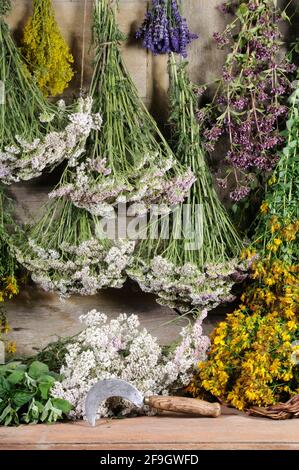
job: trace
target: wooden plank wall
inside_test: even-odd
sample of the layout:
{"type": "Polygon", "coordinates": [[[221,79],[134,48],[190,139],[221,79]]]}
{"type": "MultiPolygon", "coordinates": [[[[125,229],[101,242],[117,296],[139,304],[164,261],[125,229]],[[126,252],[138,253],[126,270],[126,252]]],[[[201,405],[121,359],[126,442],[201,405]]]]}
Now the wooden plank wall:
{"type": "MultiPolygon", "coordinates": [[[[118,20],[122,31],[128,35],[128,39],[123,49],[123,53],[128,69],[132,75],[142,98],[151,106],[153,95],[155,98],[154,103],[160,103],[159,109],[165,109],[164,104],[161,107],[161,97],[165,104],[168,83],[167,76],[167,57],[153,57],[141,48],[134,38],[134,33],[142,21],[149,4],[150,0],[119,0],[119,11],[118,20]]],[[[222,30],[224,19],[215,8],[220,0],[183,0],[184,13],[188,19],[191,29],[199,35],[200,39],[194,43],[190,49],[190,72],[192,79],[198,82],[210,81],[218,75],[221,68],[222,58],[222,53],[218,51],[212,38],[213,30],[222,30]]],[[[90,26],[92,11],[92,0],[87,0],[87,20],[84,34],[83,16],[85,0],[52,0],[57,14],[57,19],[65,38],[70,45],[75,58],[76,76],[71,85],[71,90],[77,92],[80,85],[81,64],[83,37],[88,47],[90,43],[90,26]]],[[[18,41],[20,42],[23,27],[31,13],[32,0],[13,0],[13,10],[8,20],[18,41]]],[[[85,53],[85,84],[87,87],[90,79],[92,53],[85,53]]]]}

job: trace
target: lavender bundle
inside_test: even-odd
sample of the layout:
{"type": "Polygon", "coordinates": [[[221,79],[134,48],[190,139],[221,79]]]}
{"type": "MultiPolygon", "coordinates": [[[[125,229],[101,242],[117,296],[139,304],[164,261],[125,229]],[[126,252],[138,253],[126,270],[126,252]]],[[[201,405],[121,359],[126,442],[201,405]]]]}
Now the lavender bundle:
{"type": "Polygon", "coordinates": [[[204,309],[208,311],[220,304],[234,299],[231,290],[234,284],[245,279],[247,266],[238,262],[242,244],[225,210],[220,202],[214,187],[211,175],[206,162],[199,136],[200,131],[195,112],[197,101],[196,91],[188,79],[184,63],[178,66],[172,54],[170,64],[171,89],[170,94],[172,109],[170,120],[173,132],[173,143],[178,159],[184,164],[190,166],[197,180],[190,190],[186,203],[176,208],[170,219],[170,237],[163,237],[163,217],[161,217],[159,235],[157,239],[147,239],[141,242],[136,252],[133,266],[128,269],[129,276],[138,282],[143,291],[157,294],[159,303],[178,309],[183,312],[193,309],[204,309]],[[189,225],[185,225],[182,230],[177,226],[185,218],[189,225]],[[198,237],[197,245],[195,237],[198,237]]]}
{"type": "Polygon", "coordinates": [[[142,39],[142,46],[155,54],[166,54],[172,52],[179,54],[184,57],[187,57],[187,47],[193,40],[199,37],[195,34],[190,32],[185,18],[182,18],[179,9],[178,0],[153,0],[152,10],[149,10],[142,25],[136,34],[136,39],[142,39]]]}
{"type": "Polygon", "coordinates": [[[124,39],[116,23],[115,12],[109,0],[95,0],[93,28],[96,51],[95,67],[90,92],[94,100],[94,109],[99,110],[103,118],[103,126],[100,133],[96,131],[91,133],[86,153],[77,161],[75,172],[71,169],[71,176],[61,183],[49,196],[53,198],[62,196],[72,201],[76,206],[88,210],[92,215],[105,216],[114,211],[112,206],[120,202],[129,202],[136,213],[146,212],[151,204],[156,203],[170,205],[183,201],[194,180],[191,171],[182,169],[175,161],[174,155],[139,97],[135,86],[125,68],[120,51],[120,42],[124,39]]]}
{"type": "Polygon", "coordinates": [[[67,108],[62,100],[58,106],[48,103],[31,76],[13,40],[3,15],[8,13],[9,1],[1,5],[0,16],[0,164],[0,181],[6,184],[31,179],[38,176],[46,169],[52,168],[66,158],[78,158],[84,150],[87,137],[92,129],[97,127],[97,117],[91,116],[91,100],[80,99],[78,103],[67,108]]]}
{"type": "Polygon", "coordinates": [[[281,33],[279,29],[279,23],[282,17],[274,0],[247,0],[246,2],[238,0],[225,3],[220,7],[222,13],[234,13],[235,17],[222,33],[215,33],[214,37],[220,48],[229,47],[230,51],[227,57],[217,92],[212,104],[198,114],[200,121],[206,121],[207,128],[204,133],[205,146],[208,151],[214,151],[216,142],[223,136],[228,137],[229,147],[225,157],[230,167],[227,176],[218,180],[220,187],[226,187],[229,176],[232,172],[235,182],[235,189],[230,193],[231,200],[238,201],[246,197],[253,188],[263,185],[279,159],[279,151],[284,141],[279,132],[281,122],[285,121],[287,112],[286,99],[290,91],[290,84],[287,77],[294,67],[280,51],[281,41],[281,33]]]}

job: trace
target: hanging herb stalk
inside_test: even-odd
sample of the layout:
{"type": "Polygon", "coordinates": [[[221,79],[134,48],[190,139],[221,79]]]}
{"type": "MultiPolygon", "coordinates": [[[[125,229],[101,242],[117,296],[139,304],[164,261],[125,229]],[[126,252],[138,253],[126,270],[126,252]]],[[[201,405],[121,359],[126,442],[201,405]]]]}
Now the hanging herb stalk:
{"type": "Polygon", "coordinates": [[[86,139],[90,132],[92,127],[98,127],[97,116],[91,116],[91,108],[92,102],[89,98],[85,100],[81,99],[74,105],[67,108],[62,100],[57,106],[47,102],[31,76],[12,38],[3,16],[0,15],[0,79],[1,83],[0,94],[0,181],[7,184],[24,180],[28,180],[38,176],[46,169],[52,168],[66,158],[76,159],[84,151],[86,139]]]}
{"type": "Polygon", "coordinates": [[[29,65],[29,70],[33,75],[44,95],[48,95],[55,96],[62,93],[67,87],[74,74],[72,68],[73,58],[69,48],[62,35],[57,24],[54,11],[51,0],[33,0],[33,15],[28,21],[24,31],[23,46],[24,57],[29,65]]]}
{"type": "Polygon", "coordinates": [[[15,226],[12,216],[12,204],[5,194],[2,186],[0,184],[0,303],[7,299],[11,298],[19,292],[17,277],[18,266],[14,254],[13,249],[12,236],[15,226]]]}
{"type": "Polygon", "coordinates": [[[87,151],[80,160],[76,168],[76,173],[66,174],[59,187],[49,195],[54,198],[62,196],[71,200],[77,207],[86,209],[94,215],[105,216],[113,211],[112,205],[121,202],[129,202],[132,206],[132,212],[143,213],[147,211],[151,204],[174,204],[183,201],[194,179],[190,170],[185,171],[175,161],[174,155],[138,95],[137,90],[125,68],[120,51],[120,44],[125,38],[118,28],[114,8],[108,0],[97,0],[94,7],[93,34],[96,50],[96,56],[90,94],[94,100],[94,109],[100,110],[103,118],[103,126],[100,132],[92,132],[87,151]]]}
{"type": "Polygon", "coordinates": [[[223,13],[234,13],[235,17],[222,33],[215,33],[214,37],[220,48],[227,47],[229,48],[218,90],[212,104],[198,114],[200,121],[206,120],[206,129],[204,133],[206,150],[213,151],[218,140],[225,135],[229,141],[229,149],[226,154],[226,160],[232,169],[225,178],[219,178],[219,186],[227,187],[229,173],[234,175],[235,187],[230,194],[232,200],[239,201],[247,196],[252,188],[256,188],[259,184],[263,186],[270,173],[277,164],[280,150],[284,140],[279,131],[286,118],[287,109],[285,105],[286,99],[290,92],[290,83],[287,77],[294,67],[281,52],[282,43],[279,22],[282,17],[274,0],[249,0],[245,2],[239,0],[235,2],[227,2],[220,7],[223,13]]]}
{"type": "Polygon", "coordinates": [[[163,238],[161,231],[158,239],[142,241],[136,254],[134,266],[128,270],[130,277],[137,281],[144,291],[154,292],[158,297],[158,302],[185,311],[195,307],[209,310],[221,303],[232,300],[231,289],[236,280],[243,280],[245,276],[245,266],[238,265],[237,258],[241,250],[242,244],[217,196],[205,158],[199,136],[200,130],[195,114],[197,99],[196,91],[188,79],[186,71],[186,63],[177,65],[175,58],[171,54],[170,69],[171,87],[170,91],[171,109],[170,123],[173,131],[173,147],[178,159],[182,164],[190,166],[196,177],[196,181],[190,190],[186,203],[178,207],[171,219],[170,238],[163,238]],[[183,220],[188,221],[189,226],[181,226],[178,233],[178,223],[183,224],[183,220]],[[191,235],[187,233],[191,228],[191,235]]]}

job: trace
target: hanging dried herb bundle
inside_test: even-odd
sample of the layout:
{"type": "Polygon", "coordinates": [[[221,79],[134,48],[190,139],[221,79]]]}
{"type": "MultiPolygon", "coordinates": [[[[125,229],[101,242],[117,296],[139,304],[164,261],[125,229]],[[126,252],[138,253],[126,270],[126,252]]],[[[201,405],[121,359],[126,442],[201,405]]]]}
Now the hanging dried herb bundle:
{"type": "Polygon", "coordinates": [[[298,263],[299,255],[299,243],[298,239],[299,231],[299,209],[298,205],[299,197],[299,168],[298,164],[299,146],[299,87],[297,81],[297,86],[290,98],[289,103],[289,114],[287,122],[287,129],[282,133],[285,140],[285,145],[280,155],[280,159],[272,176],[268,182],[266,196],[265,200],[261,206],[258,226],[257,224],[255,247],[263,258],[269,258],[271,262],[275,257],[289,265],[298,263]]]}
{"type": "Polygon", "coordinates": [[[77,158],[85,148],[86,139],[95,123],[91,114],[91,100],[80,99],[78,103],[66,109],[64,102],[60,101],[58,106],[51,104],[46,101],[27,68],[12,38],[4,17],[0,15],[0,158],[0,181],[8,184],[22,180],[28,180],[38,176],[46,169],[52,168],[66,158],[77,158]]]}
{"type": "Polygon", "coordinates": [[[291,96],[287,129],[284,133],[286,144],[280,155],[280,160],[268,184],[266,198],[262,206],[257,230],[256,241],[250,251],[249,256],[258,255],[252,267],[251,274],[252,282],[241,297],[242,303],[239,308],[217,327],[211,339],[211,349],[207,361],[199,365],[199,371],[190,390],[196,396],[200,395],[202,387],[217,397],[239,409],[243,409],[255,406],[263,407],[286,401],[299,393],[299,213],[298,209],[299,189],[298,155],[299,150],[299,85],[291,96]]]}
{"type": "Polygon", "coordinates": [[[73,294],[88,295],[94,295],[101,289],[107,287],[121,287],[125,280],[124,268],[129,264],[134,246],[134,242],[122,241],[113,243],[103,236],[101,221],[87,212],[74,206],[72,202],[62,198],[51,202],[43,216],[28,233],[28,240],[21,244],[16,250],[18,261],[31,272],[32,279],[45,290],[57,292],[64,298],[73,294]]]}
{"type": "Polygon", "coordinates": [[[114,7],[108,0],[96,0],[94,8],[93,33],[96,50],[96,57],[90,95],[94,98],[94,109],[99,110],[103,118],[103,126],[100,133],[93,132],[89,140],[89,146],[76,168],[76,172],[51,193],[51,197],[63,196],[71,200],[77,207],[86,209],[95,215],[105,216],[113,210],[112,205],[118,202],[130,202],[137,213],[145,213],[151,204],[175,204],[183,200],[195,179],[190,171],[184,171],[175,161],[174,155],[139,97],[135,86],[125,68],[120,51],[120,43],[124,38],[117,25],[114,7]]]}
{"type": "Polygon", "coordinates": [[[226,188],[229,175],[234,176],[235,186],[230,195],[231,199],[237,202],[247,197],[252,188],[263,187],[271,172],[276,166],[284,139],[279,133],[285,122],[287,113],[286,100],[290,92],[289,74],[295,68],[281,51],[282,37],[279,27],[281,12],[277,9],[275,0],[238,0],[224,3],[220,8],[223,13],[233,13],[234,17],[223,33],[215,33],[214,37],[220,48],[229,47],[229,53],[226,59],[218,89],[212,104],[199,112],[199,120],[205,120],[206,129],[204,135],[206,149],[212,152],[215,148],[215,143],[223,136],[228,139],[230,145],[225,157],[230,166],[227,177],[219,179],[219,184],[226,188]]]}
{"type": "Polygon", "coordinates": [[[190,32],[186,19],[181,16],[180,9],[180,0],[153,0],[152,9],[147,12],[144,22],[136,34],[136,39],[142,39],[142,43],[143,47],[149,50],[156,55],[159,54],[166,54],[173,52],[182,55],[182,57],[187,57],[187,46],[194,40],[199,37],[195,34],[190,32]]]}
{"type": "Polygon", "coordinates": [[[158,296],[158,302],[177,308],[182,311],[188,310],[192,307],[211,309],[223,302],[232,300],[231,289],[235,282],[246,278],[245,267],[238,264],[238,256],[242,248],[242,244],[225,210],[220,202],[214,187],[211,175],[206,162],[199,136],[199,127],[195,114],[197,98],[194,88],[188,79],[184,63],[178,66],[172,54],[170,61],[170,70],[171,86],[170,95],[172,110],[170,121],[173,132],[173,144],[176,155],[182,164],[190,166],[197,180],[192,187],[186,200],[186,205],[182,204],[177,208],[171,218],[170,238],[164,239],[161,233],[158,239],[142,241],[136,254],[134,266],[129,270],[130,277],[138,282],[144,291],[153,292],[158,296]],[[178,224],[183,222],[184,216],[190,227],[185,226],[182,232],[178,234],[178,224]],[[190,236],[187,229],[191,229],[190,236]],[[193,237],[199,237],[197,241],[193,237]]]}
{"type": "Polygon", "coordinates": [[[62,93],[67,87],[74,74],[72,70],[72,64],[74,60],[69,48],[62,35],[55,18],[55,14],[51,0],[33,0],[33,14],[28,21],[24,31],[23,46],[24,57],[29,65],[29,70],[33,75],[44,95],[48,95],[55,96],[62,93]]]}

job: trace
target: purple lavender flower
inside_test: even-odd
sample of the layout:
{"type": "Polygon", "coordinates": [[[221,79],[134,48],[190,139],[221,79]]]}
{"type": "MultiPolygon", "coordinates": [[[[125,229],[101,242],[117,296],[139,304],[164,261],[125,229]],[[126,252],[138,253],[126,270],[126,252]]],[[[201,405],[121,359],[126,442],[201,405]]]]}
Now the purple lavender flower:
{"type": "Polygon", "coordinates": [[[164,54],[172,52],[182,55],[184,58],[187,57],[187,47],[193,40],[198,38],[198,36],[190,32],[187,23],[186,19],[181,17],[178,5],[177,0],[153,0],[153,4],[152,9],[148,12],[142,25],[136,33],[136,38],[143,40],[142,44],[144,48],[148,49],[154,54],[164,54]]]}

